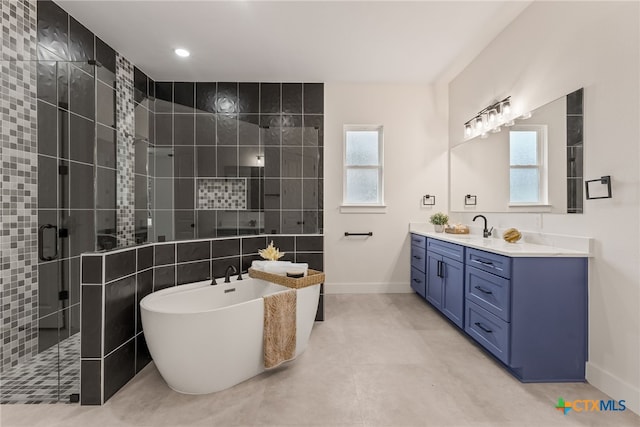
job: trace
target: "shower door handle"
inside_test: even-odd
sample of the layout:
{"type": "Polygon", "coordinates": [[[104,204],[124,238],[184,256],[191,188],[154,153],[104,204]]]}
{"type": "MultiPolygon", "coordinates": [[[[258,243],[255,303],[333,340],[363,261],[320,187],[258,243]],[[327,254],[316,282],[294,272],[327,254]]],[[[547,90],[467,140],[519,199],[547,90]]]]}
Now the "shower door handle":
{"type": "Polygon", "coordinates": [[[41,261],[50,261],[56,259],[58,256],[58,229],[56,225],[50,224],[46,224],[39,227],[38,234],[38,256],[41,261]],[[53,229],[54,233],[54,252],[53,256],[44,256],[44,237],[46,229],[53,229]]]}

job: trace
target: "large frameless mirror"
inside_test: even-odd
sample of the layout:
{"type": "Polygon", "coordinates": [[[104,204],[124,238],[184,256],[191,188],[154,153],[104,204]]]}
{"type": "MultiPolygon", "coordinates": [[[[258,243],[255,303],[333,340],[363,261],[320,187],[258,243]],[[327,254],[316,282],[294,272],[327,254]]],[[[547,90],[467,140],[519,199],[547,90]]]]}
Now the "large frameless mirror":
{"type": "Polygon", "coordinates": [[[569,213],[583,213],[583,88],[531,111],[530,117],[514,119],[513,126],[503,126],[499,132],[488,133],[486,138],[475,138],[450,149],[450,175],[451,179],[450,198],[451,212],[477,211],[488,212],[546,212],[562,214],[569,213]]]}

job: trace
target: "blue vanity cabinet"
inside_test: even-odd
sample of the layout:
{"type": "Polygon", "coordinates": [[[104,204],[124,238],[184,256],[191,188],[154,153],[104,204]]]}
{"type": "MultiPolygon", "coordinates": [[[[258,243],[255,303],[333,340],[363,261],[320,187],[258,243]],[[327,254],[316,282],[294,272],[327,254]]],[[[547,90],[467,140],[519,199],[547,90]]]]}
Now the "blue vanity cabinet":
{"type": "Polygon", "coordinates": [[[467,247],[465,262],[465,287],[466,305],[464,330],[476,341],[506,365],[517,378],[524,382],[551,382],[584,381],[587,356],[587,259],[567,257],[509,257],[467,247]]]}
{"type": "Polygon", "coordinates": [[[426,255],[427,259],[427,280],[426,299],[459,327],[463,328],[465,294],[464,293],[464,265],[462,261],[464,257],[464,247],[450,243],[428,238],[426,255]]]}
{"type": "Polygon", "coordinates": [[[426,237],[414,234],[411,234],[411,288],[425,299],[426,293],[426,237]]]}

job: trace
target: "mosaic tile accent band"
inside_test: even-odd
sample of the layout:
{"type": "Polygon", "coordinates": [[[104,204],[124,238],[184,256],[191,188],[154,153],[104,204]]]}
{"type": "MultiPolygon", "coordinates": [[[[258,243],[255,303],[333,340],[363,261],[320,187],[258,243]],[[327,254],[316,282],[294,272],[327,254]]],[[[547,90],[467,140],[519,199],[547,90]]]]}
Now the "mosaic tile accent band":
{"type": "Polygon", "coordinates": [[[134,136],[135,132],[134,125],[134,72],[132,64],[125,58],[117,53],[116,64],[116,120],[117,142],[117,234],[118,246],[123,246],[135,244],[135,220],[134,201],[135,193],[134,170],[135,165],[134,136]]]}
{"type": "Polygon", "coordinates": [[[197,181],[198,189],[198,200],[197,209],[220,210],[247,210],[247,186],[246,179],[240,179],[200,179],[197,181]]]}
{"type": "Polygon", "coordinates": [[[1,320],[0,373],[29,359],[37,353],[38,278],[37,273],[37,176],[37,137],[36,64],[25,60],[35,58],[37,22],[35,2],[2,0],[0,8],[2,39],[2,60],[0,78],[0,133],[1,137],[0,154],[2,179],[0,186],[2,197],[2,230],[0,241],[2,269],[0,275],[1,320]]]}

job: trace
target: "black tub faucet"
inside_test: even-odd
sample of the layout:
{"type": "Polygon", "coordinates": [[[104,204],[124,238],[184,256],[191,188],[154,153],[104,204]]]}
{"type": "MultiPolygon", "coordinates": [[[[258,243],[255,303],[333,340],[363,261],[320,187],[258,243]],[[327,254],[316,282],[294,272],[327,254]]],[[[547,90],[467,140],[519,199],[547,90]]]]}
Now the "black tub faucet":
{"type": "Polygon", "coordinates": [[[487,220],[485,216],[483,215],[476,215],[473,219],[474,222],[477,218],[481,218],[484,220],[483,237],[486,238],[490,237],[493,229],[493,227],[490,228],[492,229],[487,229],[487,220]]]}
{"type": "Polygon", "coordinates": [[[237,270],[235,266],[233,265],[229,265],[226,269],[225,274],[225,278],[224,283],[230,283],[230,275],[233,274],[237,273],[237,270]]]}

